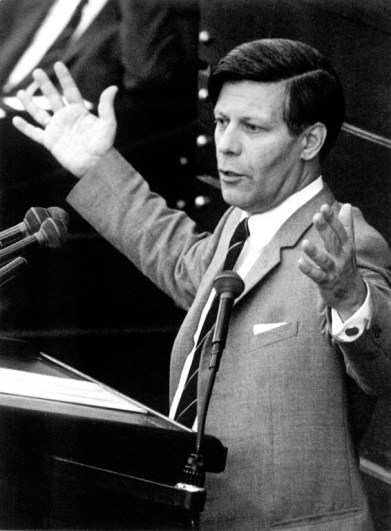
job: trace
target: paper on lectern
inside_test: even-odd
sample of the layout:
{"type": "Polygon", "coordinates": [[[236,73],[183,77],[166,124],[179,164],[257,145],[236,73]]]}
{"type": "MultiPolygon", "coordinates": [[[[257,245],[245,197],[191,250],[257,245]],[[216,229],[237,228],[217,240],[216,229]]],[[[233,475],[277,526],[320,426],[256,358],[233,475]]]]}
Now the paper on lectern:
{"type": "Polygon", "coordinates": [[[0,393],[52,400],[112,409],[135,412],[144,413],[145,411],[131,400],[97,383],[91,381],[59,377],[28,372],[19,370],[0,368],[0,393]]]}

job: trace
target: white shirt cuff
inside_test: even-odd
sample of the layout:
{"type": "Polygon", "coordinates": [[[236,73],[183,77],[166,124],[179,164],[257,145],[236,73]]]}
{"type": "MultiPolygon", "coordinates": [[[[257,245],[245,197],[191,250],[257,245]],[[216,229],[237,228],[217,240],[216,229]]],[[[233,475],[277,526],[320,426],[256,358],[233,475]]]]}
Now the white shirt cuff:
{"type": "Polygon", "coordinates": [[[369,287],[366,281],[364,279],[367,289],[367,295],[363,304],[350,318],[345,321],[342,321],[337,311],[332,308],[331,311],[331,333],[334,338],[342,342],[353,342],[361,336],[365,329],[369,328],[373,312],[369,287]]]}

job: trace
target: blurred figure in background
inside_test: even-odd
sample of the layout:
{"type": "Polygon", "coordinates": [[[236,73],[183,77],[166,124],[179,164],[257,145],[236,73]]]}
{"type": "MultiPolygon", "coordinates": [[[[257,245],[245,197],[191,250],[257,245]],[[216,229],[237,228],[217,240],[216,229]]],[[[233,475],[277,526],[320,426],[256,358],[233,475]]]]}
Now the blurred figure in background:
{"type": "Polygon", "coordinates": [[[19,88],[36,91],[30,72],[38,65],[51,74],[54,62],[60,59],[67,65],[82,91],[88,106],[95,112],[100,93],[107,85],[114,84],[120,88],[116,104],[116,113],[119,125],[116,146],[126,158],[130,157],[156,189],[174,203],[181,196],[178,185],[186,195],[190,184],[183,174],[187,172],[186,164],[191,159],[192,135],[196,113],[196,92],[197,86],[195,13],[190,3],[154,0],[146,2],[138,0],[11,0],[2,0],[0,4],[0,83],[1,87],[0,108],[0,164],[2,207],[1,227],[17,221],[32,204],[47,204],[62,200],[64,192],[74,184],[70,176],[43,150],[39,150],[11,126],[10,117],[21,108],[14,96],[19,88]],[[159,166],[147,156],[151,147],[159,154],[159,166]],[[165,172],[168,168],[170,177],[166,177],[165,172]]]}

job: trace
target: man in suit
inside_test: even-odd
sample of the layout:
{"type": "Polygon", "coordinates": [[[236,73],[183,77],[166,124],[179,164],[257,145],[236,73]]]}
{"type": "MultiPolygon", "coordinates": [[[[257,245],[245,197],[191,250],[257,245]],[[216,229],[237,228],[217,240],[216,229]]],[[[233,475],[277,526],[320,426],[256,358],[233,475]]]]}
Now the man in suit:
{"type": "Polygon", "coordinates": [[[53,117],[33,103],[28,93],[19,93],[20,100],[39,126],[28,125],[22,118],[13,119],[16,127],[48,150],[80,180],[67,199],[72,206],[184,309],[189,310],[173,347],[171,366],[171,416],[185,423],[181,402],[188,392],[190,376],[197,375],[197,408],[186,424],[196,428],[208,378],[212,333],[210,328],[194,350],[200,331],[211,310],[214,279],[223,269],[225,257],[240,241],[243,246],[234,268],[246,284],[234,307],[225,350],[211,400],[206,428],[229,448],[226,472],[207,480],[208,496],[201,529],[282,529],[314,531],[367,531],[373,528],[361,482],[348,404],[348,388],[352,382],[371,395],[391,392],[391,338],[389,327],[391,312],[391,255],[383,238],[366,223],[358,209],[338,204],[321,177],[321,162],[334,143],[343,120],[344,100],[338,77],[329,63],[315,49],[296,41],[273,39],[244,43],[221,60],[211,76],[209,90],[215,106],[217,160],[223,197],[230,206],[213,233],[197,233],[193,221],[183,213],[168,209],[163,200],[150,192],[145,181],[112,147],[116,128],[113,106],[116,89],[111,86],[102,93],[99,117],[92,118],[65,67],[59,63],[55,68],[69,106],[65,107],[60,95],[41,70],[34,77],[52,103],[53,117]],[[247,240],[231,240],[238,224],[248,227],[247,240]],[[199,365],[191,372],[196,353],[200,353],[199,365]]]}

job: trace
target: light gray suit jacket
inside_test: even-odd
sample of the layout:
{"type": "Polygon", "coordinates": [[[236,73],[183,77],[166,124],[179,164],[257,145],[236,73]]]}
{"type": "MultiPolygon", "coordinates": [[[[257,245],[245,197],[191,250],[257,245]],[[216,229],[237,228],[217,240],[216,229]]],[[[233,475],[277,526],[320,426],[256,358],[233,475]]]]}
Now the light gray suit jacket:
{"type": "MultiPolygon", "coordinates": [[[[377,394],[391,392],[391,333],[390,253],[383,238],[366,223],[357,209],[354,213],[358,265],[370,288],[373,310],[372,327],[353,343],[338,345],[330,338],[328,310],[322,304],[316,286],[299,271],[297,266],[302,238],[319,239],[312,225],[312,217],[324,202],[339,208],[330,191],[326,188],[291,217],[267,246],[246,279],[246,289],[234,306],[228,338],[209,409],[206,431],[216,436],[228,447],[227,467],[223,474],[207,477],[208,496],[201,529],[301,529],[309,531],[369,531],[372,526],[360,478],[357,459],[349,425],[346,388],[347,372],[367,391],[377,394]],[[255,333],[266,324],[278,325],[263,333],[255,333]]],[[[240,210],[231,207],[225,214],[213,234],[197,234],[194,223],[184,214],[167,209],[163,200],[149,191],[145,181],[114,151],[78,182],[67,200],[105,237],[127,256],[150,278],[188,312],[174,345],[171,366],[171,395],[175,391],[185,358],[190,351],[199,318],[216,276],[221,270],[230,237],[239,220],[240,210]]],[[[203,394],[207,383],[210,337],[203,350],[198,393],[203,394]]]]}

